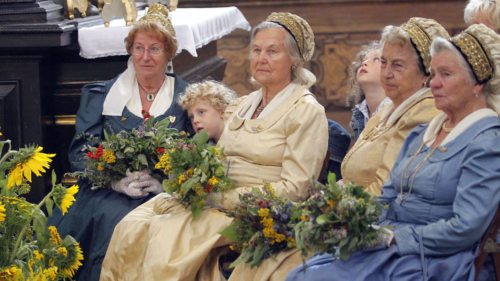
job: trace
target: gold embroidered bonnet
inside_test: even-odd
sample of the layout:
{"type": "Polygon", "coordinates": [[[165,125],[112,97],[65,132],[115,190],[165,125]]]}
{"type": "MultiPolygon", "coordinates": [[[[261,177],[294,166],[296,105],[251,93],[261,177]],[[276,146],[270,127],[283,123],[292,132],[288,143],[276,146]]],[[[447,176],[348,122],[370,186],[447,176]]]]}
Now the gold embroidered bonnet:
{"type": "Polygon", "coordinates": [[[164,5],[159,3],[155,3],[150,6],[146,14],[138,21],[141,22],[154,22],[158,23],[161,27],[165,28],[168,33],[174,38],[175,38],[175,31],[171,22],[168,15],[168,8],[164,5]]]}
{"type": "Polygon", "coordinates": [[[403,30],[407,32],[410,37],[412,43],[416,49],[420,59],[424,67],[424,70],[427,75],[431,74],[429,71],[431,58],[430,55],[430,47],[432,42],[434,38],[440,36],[448,40],[449,36],[445,29],[438,23],[434,20],[424,18],[414,17],[411,18],[405,23],[400,26],[403,30]]]}
{"type": "Polygon", "coordinates": [[[469,28],[461,33],[455,36],[450,40],[457,48],[462,54],[473,71],[474,75],[478,82],[482,83],[486,82],[493,77],[494,73],[494,62],[490,61],[491,56],[488,52],[487,48],[483,47],[483,43],[479,38],[478,34],[474,34],[477,29],[471,29],[469,28]]]}
{"type": "Polygon", "coordinates": [[[309,24],[302,18],[294,14],[285,12],[275,12],[267,17],[266,21],[271,22],[278,24],[287,30],[294,39],[297,44],[300,54],[303,60],[307,62],[312,58],[314,51],[315,45],[314,38],[314,34],[309,24]]]}

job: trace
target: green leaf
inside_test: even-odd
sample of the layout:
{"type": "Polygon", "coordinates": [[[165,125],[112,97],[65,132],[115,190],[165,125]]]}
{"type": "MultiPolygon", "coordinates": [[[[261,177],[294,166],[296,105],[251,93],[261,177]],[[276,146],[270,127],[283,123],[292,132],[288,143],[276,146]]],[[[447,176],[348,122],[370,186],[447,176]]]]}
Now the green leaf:
{"type": "Polygon", "coordinates": [[[237,241],[237,231],[235,226],[232,222],[231,224],[220,231],[218,233],[225,237],[232,242],[237,241]]]}
{"type": "Polygon", "coordinates": [[[335,183],[336,185],[337,179],[336,174],[334,173],[329,172],[328,177],[327,175],[327,180],[328,184],[333,184],[335,183]]]}
{"type": "Polygon", "coordinates": [[[250,265],[253,266],[259,266],[262,261],[264,255],[267,249],[267,247],[265,244],[261,243],[259,243],[255,249],[254,253],[253,254],[252,262],[250,262],[250,265]]]}
{"type": "Polygon", "coordinates": [[[53,215],[52,214],[54,203],[52,199],[48,198],[45,203],[46,210],[49,217],[53,215]]]}
{"type": "Polygon", "coordinates": [[[147,157],[143,154],[139,154],[138,156],[137,154],[137,159],[139,162],[140,163],[145,166],[147,167],[148,165],[147,157]]]}
{"type": "Polygon", "coordinates": [[[193,141],[194,141],[196,145],[201,147],[205,145],[206,145],[207,141],[208,143],[209,138],[207,133],[204,130],[198,133],[193,136],[193,141]]]}
{"type": "Polygon", "coordinates": [[[327,223],[329,221],[328,216],[328,214],[322,214],[320,215],[316,218],[316,222],[320,225],[327,223]]]}

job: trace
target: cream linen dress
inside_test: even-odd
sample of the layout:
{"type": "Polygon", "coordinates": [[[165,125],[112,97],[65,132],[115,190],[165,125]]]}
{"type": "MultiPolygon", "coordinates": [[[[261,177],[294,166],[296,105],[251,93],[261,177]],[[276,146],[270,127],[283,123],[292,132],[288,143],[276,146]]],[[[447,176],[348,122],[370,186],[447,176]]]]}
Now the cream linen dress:
{"type": "Polygon", "coordinates": [[[349,181],[365,187],[368,192],[375,196],[380,195],[381,189],[385,181],[388,177],[405,139],[413,128],[420,124],[429,123],[432,118],[437,115],[438,111],[435,107],[433,97],[429,88],[422,88],[406,100],[396,108],[391,104],[387,105],[383,108],[369,120],[365,128],[356,142],[346,155],[342,163],[341,168],[342,175],[345,182],[349,181]]]}
{"type": "MultiPolygon", "coordinates": [[[[257,186],[262,186],[263,182],[270,182],[275,188],[278,194],[295,201],[305,199],[308,194],[308,187],[312,178],[318,177],[326,153],[328,140],[327,123],[324,109],[305,87],[292,83],[278,94],[257,119],[249,119],[261,97],[260,91],[254,92],[241,102],[227,122],[225,131],[219,142],[226,156],[228,175],[235,181],[238,188],[226,195],[220,202],[221,207],[230,208],[236,206],[239,194],[257,186]]],[[[193,220],[190,211],[166,194],[160,194],[127,215],[116,227],[104,260],[100,280],[163,280],[181,281],[186,280],[225,280],[219,272],[218,257],[227,250],[229,242],[217,232],[229,224],[232,219],[216,209],[205,209],[197,220],[193,220]]],[[[243,268],[239,273],[235,269],[234,280],[257,280],[250,269],[243,268]]],[[[290,269],[299,264],[292,262],[290,269]]],[[[286,252],[285,257],[291,254],[286,252]]]]}

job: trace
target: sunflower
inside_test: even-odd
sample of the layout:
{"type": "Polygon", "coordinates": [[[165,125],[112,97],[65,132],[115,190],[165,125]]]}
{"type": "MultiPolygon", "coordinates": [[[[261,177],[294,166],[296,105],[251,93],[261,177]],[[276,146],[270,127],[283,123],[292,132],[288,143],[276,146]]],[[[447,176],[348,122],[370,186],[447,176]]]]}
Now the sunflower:
{"type": "Polygon", "coordinates": [[[15,265],[8,267],[1,270],[0,273],[0,280],[22,280],[23,274],[21,269],[15,265]]]}
{"type": "Polygon", "coordinates": [[[7,183],[7,188],[11,188],[14,186],[18,186],[22,183],[23,177],[29,182],[33,181],[32,180],[31,175],[33,173],[37,176],[39,176],[49,168],[49,164],[52,160],[51,158],[55,156],[55,154],[42,153],[43,147],[36,147],[33,152],[31,156],[21,163],[18,163],[10,172],[8,176],[7,183]]]}
{"type": "Polygon", "coordinates": [[[5,221],[6,217],[6,213],[5,215],[6,209],[4,205],[0,203],[0,222],[1,222],[5,221]]]}
{"type": "Polygon", "coordinates": [[[68,210],[74,202],[75,200],[75,195],[78,191],[79,189],[78,185],[74,185],[69,188],[67,188],[65,193],[59,205],[61,209],[61,211],[63,215],[67,213],[68,210]]]}
{"type": "Polygon", "coordinates": [[[74,244],[71,245],[67,247],[66,248],[68,252],[68,261],[58,267],[63,277],[70,278],[72,278],[77,270],[82,264],[82,260],[84,259],[82,250],[81,249],[78,242],[75,241],[74,244]]]}

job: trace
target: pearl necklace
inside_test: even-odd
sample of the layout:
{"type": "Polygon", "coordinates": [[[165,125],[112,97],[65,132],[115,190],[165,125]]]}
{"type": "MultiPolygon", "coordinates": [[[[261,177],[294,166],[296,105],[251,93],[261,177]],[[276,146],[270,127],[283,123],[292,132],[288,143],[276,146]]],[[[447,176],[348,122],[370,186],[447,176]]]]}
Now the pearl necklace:
{"type": "Polygon", "coordinates": [[[446,133],[450,133],[452,131],[454,127],[449,128],[446,126],[446,122],[447,121],[443,122],[442,126],[442,130],[446,133]]]}

